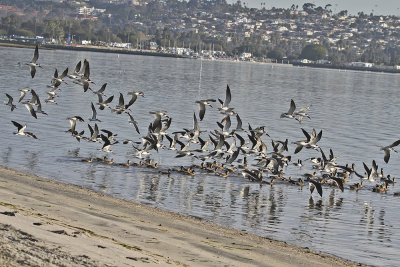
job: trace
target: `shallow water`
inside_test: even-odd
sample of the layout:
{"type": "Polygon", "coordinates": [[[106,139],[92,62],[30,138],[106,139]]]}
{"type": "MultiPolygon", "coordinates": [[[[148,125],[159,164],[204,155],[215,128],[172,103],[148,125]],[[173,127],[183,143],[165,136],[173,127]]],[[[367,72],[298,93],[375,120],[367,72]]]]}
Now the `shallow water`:
{"type": "MultiPolygon", "coordinates": [[[[400,80],[399,75],[376,73],[304,68],[248,63],[207,61],[84,52],[40,50],[39,62],[45,67],[38,70],[35,78],[31,79],[27,67],[18,68],[17,62],[30,61],[34,49],[1,48],[0,99],[6,101],[5,92],[11,94],[17,103],[20,88],[27,87],[35,89],[48,116],[39,115],[37,120],[31,117],[23,105],[19,104],[13,113],[6,105],[0,106],[1,142],[0,164],[7,167],[104,192],[114,196],[214,222],[224,226],[231,227],[359,262],[375,265],[396,266],[400,258],[400,224],[398,219],[399,199],[392,194],[400,190],[398,184],[391,186],[387,194],[372,193],[373,183],[367,183],[365,188],[357,192],[349,190],[346,184],[344,193],[333,187],[325,186],[322,198],[315,193],[311,196],[308,186],[301,187],[280,183],[270,186],[250,182],[237,175],[226,178],[200,173],[193,177],[175,173],[169,176],[160,174],[154,169],[134,167],[129,168],[97,163],[83,163],[81,159],[93,156],[102,157],[106,153],[99,151],[100,144],[77,141],[65,132],[70,127],[66,117],[81,115],[86,123],[78,123],[77,129],[88,133],[87,120],[91,115],[90,102],[97,102],[97,97],[90,92],[84,93],[81,87],[69,81],[59,93],[58,105],[44,103],[47,87],[56,66],[60,73],[68,66],[71,71],[79,60],[88,59],[91,67],[91,79],[97,83],[92,86],[96,91],[103,83],[108,82],[105,94],[115,96],[114,105],[121,91],[126,96],[128,91],[141,90],[146,94],[131,107],[143,135],[154,118],[148,111],[166,110],[172,119],[171,132],[192,127],[193,113],[198,111],[195,99],[214,98],[225,98],[226,83],[230,85],[232,92],[231,106],[239,113],[246,129],[249,122],[253,127],[265,125],[272,139],[295,141],[305,139],[300,129],[324,131],[320,144],[326,153],[332,148],[340,164],[355,163],[358,172],[363,173],[362,161],[369,166],[374,158],[385,173],[396,177],[400,170],[399,155],[393,152],[389,164],[383,163],[383,152],[378,149],[400,138],[398,131],[400,102],[397,97],[400,80]],[[312,119],[299,124],[293,120],[279,119],[280,113],[288,111],[290,99],[294,99],[298,107],[312,106],[310,112],[312,119]],[[27,131],[32,131],[38,136],[38,140],[12,134],[16,131],[10,120],[28,124],[27,131]]],[[[126,138],[139,140],[141,136],[136,133],[125,114],[117,115],[106,110],[98,112],[100,129],[108,129],[118,133],[119,140],[126,138]]],[[[152,155],[162,170],[182,165],[199,164],[197,160],[175,158],[175,151],[161,151],[152,155]]],[[[117,144],[112,147],[116,163],[134,159],[135,151],[130,145],[117,144]]],[[[202,130],[216,129],[216,121],[222,118],[215,108],[207,107],[205,118],[200,124],[202,130]]],[[[286,175],[296,178],[307,172],[312,172],[309,163],[301,169],[291,166],[285,169],[286,175]]],[[[316,151],[304,150],[293,156],[292,161],[321,155],[316,151]]],[[[270,139],[265,136],[264,140],[271,152],[270,139]]],[[[288,152],[293,153],[295,145],[291,145],[288,152]]],[[[348,184],[360,181],[353,177],[348,184]]],[[[232,128],[237,122],[232,118],[232,128]]]]}

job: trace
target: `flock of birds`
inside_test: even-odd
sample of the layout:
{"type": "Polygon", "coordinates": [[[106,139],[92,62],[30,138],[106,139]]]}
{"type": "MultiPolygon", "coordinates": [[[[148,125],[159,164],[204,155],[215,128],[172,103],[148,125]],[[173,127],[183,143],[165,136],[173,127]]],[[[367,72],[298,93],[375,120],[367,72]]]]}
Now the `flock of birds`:
{"type": "MultiPolygon", "coordinates": [[[[240,116],[230,104],[232,97],[229,84],[226,88],[225,99],[204,99],[195,101],[199,106],[198,121],[196,111],[193,115],[193,128],[167,133],[172,121],[165,110],[151,111],[155,119],[149,123],[146,134],[141,134],[138,125],[132,114],[133,104],[145,93],[138,91],[128,92],[129,102],[125,101],[123,93],[119,94],[118,104],[113,105],[114,95],[107,97],[105,93],[107,83],[103,84],[97,91],[92,88],[95,84],[90,78],[90,65],[86,59],[78,62],[73,72],[69,73],[68,68],[60,75],[56,69],[48,88],[46,104],[57,104],[58,91],[67,78],[83,88],[83,92],[91,91],[97,98],[91,105],[92,114],[87,125],[90,134],[86,136],[84,130],[78,131],[76,127],[86,121],[79,115],[68,117],[70,128],[65,131],[78,141],[99,143],[99,150],[107,156],[85,158],[83,162],[99,162],[127,167],[142,166],[158,168],[158,164],[152,157],[152,153],[157,153],[160,149],[176,151],[176,158],[191,157],[196,164],[160,170],[160,174],[170,175],[173,171],[193,176],[198,172],[212,174],[225,178],[234,175],[240,175],[252,182],[272,185],[277,182],[300,186],[308,183],[312,195],[315,189],[322,198],[323,187],[327,185],[336,187],[343,191],[347,182],[352,178],[359,179],[356,183],[349,184],[348,188],[357,191],[364,187],[365,180],[373,185],[366,187],[380,193],[388,192],[388,185],[395,182],[395,178],[383,174],[383,168],[379,169],[374,159],[370,168],[363,162],[364,173],[356,172],[354,163],[339,164],[331,148],[328,157],[318,143],[322,137],[322,130],[318,132],[313,128],[311,134],[301,127],[305,139],[290,143],[296,145],[294,155],[305,149],[317,150],[321,156],[306,159],[314,170],[312,173],[304,173],[295,178],[285,176],[285,171],[290,164],[300,170],[305,163],[300,159],[294,162],[289,154],[289,140],[271,140],[265,126],[252,127],[249,123],[245,130],[240,116]],[[108,110],[117,115],[125,114],[129,122],[141,137],[136,140],[128,139],[119,139],[116,134],[109,130],[99,128],[100,121],[97,116],[97,112],[103,112],[108,110]],[[110,148],[119,143],[130,144],[134,150],[136,157],[124,163],[116,163],[106,155],[115,153],[110,148]],[[217,109],[221,117],[216,130],[201,130],[200,123],[206,117],[206,108],[213,108],[212,103],[221,103],[217,109]],[[266,135],[271,141],[271,152],[267,147],[266,135]],[[236,127],[232,128],[232,120],[236,120],[236,127]]],[[[24,88],[20,90],[19,104],[24,105],[31,115],[37,120],[38,114],[47,115],[42,109],[40,98],[34,89],[24,88]]],[[[312,119],[308,113],[310,106],[298,110],[295,103],[292,99],[289,110],[281,114],[281,119],[292,119],[302,124],[303,118],[312,119]]],[[[36,44],[33,59],[24,65],[29,65],[31,77],[35,77],[36,69],[42,67],[38,64],[39,50],[36,44]]],[[[26,131],[27,126],[15,121],[11,122],[18,129],[14,134],[38,139],[34,133],[26,131]]],[[[400,144],[400,139],[382,148],[385,162],[389,162],[391,152],[397,152],[394,148],[400,144]]],[[[12,96],[6,93],[8,100],[5,104],[13,111],[17,107],[12,96]]]]}

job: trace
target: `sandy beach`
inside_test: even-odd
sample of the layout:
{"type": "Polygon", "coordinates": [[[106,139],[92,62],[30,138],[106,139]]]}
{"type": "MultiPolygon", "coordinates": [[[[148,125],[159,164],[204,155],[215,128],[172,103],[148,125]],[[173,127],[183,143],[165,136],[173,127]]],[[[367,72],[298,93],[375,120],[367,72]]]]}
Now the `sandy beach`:
{"type": "Polygon", "coordinates": [[[210,266],[350,266],[355,264],[340,259],[320,254],[243,232],[221,227],[204,221],[186,217],[118,199],[81,188],[60,183],[44,178],[0,167],[0,266],[151,266],[155,265],[210,266]]]}

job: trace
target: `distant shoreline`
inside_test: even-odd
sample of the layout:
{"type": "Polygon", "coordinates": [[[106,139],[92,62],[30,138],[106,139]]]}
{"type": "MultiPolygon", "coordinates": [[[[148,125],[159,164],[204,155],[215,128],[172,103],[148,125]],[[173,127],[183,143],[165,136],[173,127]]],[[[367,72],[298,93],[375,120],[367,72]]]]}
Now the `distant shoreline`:
{"type": "Polygon", "coordinates": [[[300,63],[291,63],[294,65],[292,66],[303,67],[321,68],[330,69],[346,70],[361,71],[377,72],[390,73],[400,73],[399,69],[382,68],[372,67],[359,67],[342,65],[338,65],[320,64],[308,63],[310,64],[300,63]]]}
{"type": "MultiPolygon", "coordinates": [[[[47,44],[40,47],[47,49],[63,50],[82,51],[94,52],[126,54],[147,56],[166,57],[174,58],[195,59],[185,56],[174,54],[163,53],[150,50],[129,50],[121,48],[116,48],[92,46],[75,46],[55,45],[47,44]]],[[[333,69],[344,70],[363,71],[374,72],[391,73],[395,74],[400,73],[400,69],[389,68],[367,67],[359,67],[344,65],[317,64],[315,63],[293,63],[285,64],[269,62],[255,61],[240,61],[225,59],[220,59],[216,61],[231,62],[256,63],[265,64],[284,66],[307,67],[316,68],[333,69]]],[[[11,42],[5,42],[4,40],[0,40],[0,46],[6,47],[23,48],[32,48],[35,46],[32,44],[26,44],[11,42]]],[[[206,58],[202,60],[212,60],[206,58]]]]}

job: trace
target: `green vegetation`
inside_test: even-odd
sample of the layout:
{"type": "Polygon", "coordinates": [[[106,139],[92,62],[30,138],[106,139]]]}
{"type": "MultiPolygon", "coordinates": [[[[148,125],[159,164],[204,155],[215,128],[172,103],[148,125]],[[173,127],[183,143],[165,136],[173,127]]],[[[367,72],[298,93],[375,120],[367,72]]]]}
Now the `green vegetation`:
{"type": "Polygon", "coordinates": [[[309,44],[311,45],[306,45],[302,50],[300,57],[306,59],[314,61],[326,58],[327,54],[326,48],[324,46],[317,44],[309,44]]]}

